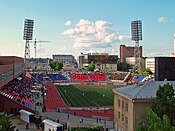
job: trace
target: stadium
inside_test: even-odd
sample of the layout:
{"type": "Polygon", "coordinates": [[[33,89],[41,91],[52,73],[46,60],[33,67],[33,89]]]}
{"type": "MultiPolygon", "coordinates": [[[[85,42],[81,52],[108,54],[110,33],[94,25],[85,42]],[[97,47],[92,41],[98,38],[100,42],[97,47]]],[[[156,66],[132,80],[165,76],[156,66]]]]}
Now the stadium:
{"type": "MultiPolygon", "coordinates": [[[[29,71],[24,70],[25,68],[23,58],[17,57],[0,57],[1,67],[4,70],[0,70],[1,75],[0,77],[1,81],[0,98],[1,98],[0,105],[0,112],[6,111],[9,115],[10,114],[17,116],[21,110],[25,110],[35,114],[36,115],[36,119],[40,119],[40,115],[44,118],[48,118],[48,116],[42,116],[46,113],[53,114],[57,113],[61,113],[84,118],[90,118],[96,121],[103,120],[105,123],[99,123],[108,128],[113,128],[112,123],[114,119],[114,97],[113,88],[119,88],[128,84],[130,84],[129,81],[136,82],[147,80],[142,76],[133,77],[132,73],[123,73],[119,72],[111,73],[96,71],[98,72],[88,71],[50,71],[41,70],[33,71],[35,70],[29,71]],[[4,104],[9,103],[11,104],[4,104]]],[[[57,119],[53,115],[53,117],[49,119],[57,119]]],[[[78,126],[76,125],[70,125],[73,126],[78,126]]],[[[61,121],[64,123],[66,121],[61,121]]]]}
{"type": "Polygon", "coordinates": [[[114,96],[112,90],[118,86],[119,87],[124,85],[120,85],[117,83],[111,82],[106,80],[106,76],[102,73],[92,73],[88,74],[84,73],[73,73],[69,75],[67,73],[66,76],[65,76],[59,72],[60,73],[32,73],[32,77],[34,77],[38,82],[42,82],[46,84],[43,85],[44,88],[46,97],[44,103],[45,103],[46,111],[51,112],[57,111],[62,112],[74,113],[78,115],[82,115],[88,117],[97,117],[105,119],[112,120],[113,118],[113,104],[114,96]]]}

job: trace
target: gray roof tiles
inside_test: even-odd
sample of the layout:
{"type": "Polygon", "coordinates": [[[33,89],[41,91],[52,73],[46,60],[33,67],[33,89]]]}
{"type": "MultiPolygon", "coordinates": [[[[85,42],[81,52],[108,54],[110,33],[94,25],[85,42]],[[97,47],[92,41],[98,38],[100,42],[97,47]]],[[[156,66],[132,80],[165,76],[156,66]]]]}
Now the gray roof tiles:
{"type": "Polygon", "coordinates": [[[156,97],[156,93],[160,85],[161,86],[162,86],[167,83],[171,83],[173,86],[175,90],[175,81],[151,81],[153,82],[149,82],[137,84],[132,85],[119,88],[113,89],[113,90],[122,94],[132,99],[154,99],[156,97]]]}

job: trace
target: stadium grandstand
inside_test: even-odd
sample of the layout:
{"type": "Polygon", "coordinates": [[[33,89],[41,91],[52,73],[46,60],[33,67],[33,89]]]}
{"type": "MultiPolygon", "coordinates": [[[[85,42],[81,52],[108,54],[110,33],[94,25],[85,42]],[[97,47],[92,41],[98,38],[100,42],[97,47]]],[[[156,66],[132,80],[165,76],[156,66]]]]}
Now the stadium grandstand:
{"type": "Polygon", "coordinates": [[[35,81],[30,78],[24,75],[24,59],[20,57],[12,56],[0,56],[0,112],[6,111],[9,114],[19,114],[19,110],[22,109],[29,110],[27,111],[35,112],[31,109],[32,107],[32,105],[33,99],[31,95],[32,83],[35,81]],[[9,104],[4,104],[7,103],[9,104]]]}

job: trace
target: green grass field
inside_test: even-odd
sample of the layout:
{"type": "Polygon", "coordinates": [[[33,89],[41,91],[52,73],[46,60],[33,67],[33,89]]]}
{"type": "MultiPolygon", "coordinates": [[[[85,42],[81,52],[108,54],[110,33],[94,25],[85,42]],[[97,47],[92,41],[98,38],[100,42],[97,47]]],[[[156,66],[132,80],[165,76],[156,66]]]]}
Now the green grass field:
{"type": "Polygon", "coordinates": [[[72,107],[93,106],[113,106],[114,99],[114,95],[112,91],[112,89],[118,87],[116,86],[84,86],[78,85],[74,86],[66,85],[58,85],[57,88],[62,97],[66,104],[67,104],[72,107]]]}

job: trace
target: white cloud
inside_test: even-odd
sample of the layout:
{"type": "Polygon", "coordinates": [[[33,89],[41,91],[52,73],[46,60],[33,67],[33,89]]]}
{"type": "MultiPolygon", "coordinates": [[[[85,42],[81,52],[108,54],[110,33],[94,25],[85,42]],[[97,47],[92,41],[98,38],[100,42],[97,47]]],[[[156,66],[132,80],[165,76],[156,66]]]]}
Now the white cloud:
{"type": "Polygon", "coordinates": [[[120,42],[127,41],[131,39],[131,36],[121,35],[119,35],[119,38],[118,38],[120,42]]]}
{"type": "Polygon", "coordinates": [[[68,48],[65,46],[64,46],[58,50],[61,52],[65,52],[68,51],[68,48]]]}
{"type": "Polygon", "coordinates": [[[146,56],[151,57],[157,57],[166,56],[170,56],[170,50],[172,49],[161,47],[157,49],[153,49],[146,52],[146,56]]]}
{"type": "Polygon", "coordinates": [[[157,18],[157,20],[158,23],[164,23],[168,22],[168,19],[165,17],[161,17],[163,16],[157,18]]]}
{"type": "Polygon", "coordinates": [[[112,43],[119,41],[118,39],[119,33],[115,30],[112,28],[112,24],[110,22],[101,20],[93,22],[92,22],[88,20],[81,19],[76,25],[74,28],[72,28],[68,29],[63,32],[63,35],[67,35],[73,38],[74,38],[73,48],[75,49],[88,50],[94,50],[97,48],[110,48],[112,47],[112,43]]]}
{"type": "Polygon", "coordinates": [[[71,21],[67,21],[67,23],[66,21],[64,25],[66,26],[70,26],[72,24],[71,21]]]}

